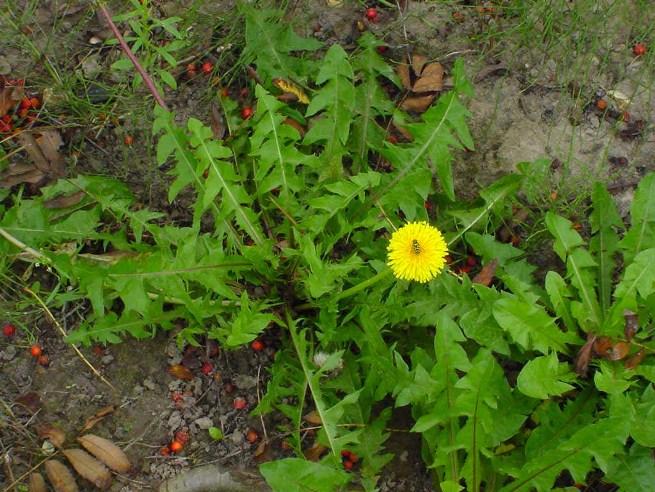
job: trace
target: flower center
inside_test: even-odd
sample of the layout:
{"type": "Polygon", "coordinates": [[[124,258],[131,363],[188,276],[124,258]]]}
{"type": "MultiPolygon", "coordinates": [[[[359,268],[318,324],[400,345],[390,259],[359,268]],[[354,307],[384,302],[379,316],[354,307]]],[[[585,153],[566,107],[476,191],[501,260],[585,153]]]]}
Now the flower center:
{"type": "Polygon", "coordinates": [[[413,239],[411,245],[412,253],[417,256],[421,253],[421,247],[418,241],[419,240],[413,239]]]}

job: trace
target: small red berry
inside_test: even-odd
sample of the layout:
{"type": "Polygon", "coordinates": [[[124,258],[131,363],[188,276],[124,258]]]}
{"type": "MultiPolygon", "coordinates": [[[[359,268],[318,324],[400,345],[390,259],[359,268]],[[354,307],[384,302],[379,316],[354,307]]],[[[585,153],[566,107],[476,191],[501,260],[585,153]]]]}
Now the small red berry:
{"type": "Polygon", "coordinates": [[[190,438],[190,437],[187,431],[181,430],[175,433],[173,442],[177,441],[183,445],[187,444],[190,438]]]}
{"type": "Polygon", "coordinates": [[[174,391],[171,395],[171,400],[176,403],[180,402],[183,400],[183,396],[181,392],[177,391],[174,391]]]}
{"type": "Polygon", "coordinates": [[[196,65],[193,63],[189,64],[188,64],[186,68],[186,73],[189,78],[192,78],[196,76],[197,74],[197,72],[196,65]]]}
{"type": "Polygon", "coordinates": [[[247,119],[251,117],[253,113],[253,109],[249,106],[244,106],[241,111],[241,115],[243,119],[247,119]]]}
{"type": "Polygon", "coordinates": [[[169,456],[170,454],[170,450],[169,446],[164,446],[159,450],[160,455],[165,456],[169,456]]]}
{"type": "Polygon", "coordinates": [[[250,93],[248,87],[242,87],[239,92],[239,96],[244,99],[248,97],[250,93]]]}
{"type": "Polygon", "coordinates": [[[622,115],[621,116],[621,120],[625,122],[629,122],[630,120],[630,113],[627,111],[623,111],[622,115]]]}
{"type": "Polygon", "coordinates": [[[378,13],[376,8],[372,7],[366,9],[365,16],[368,20],[372,22],[376,22],[378,17],[378,13]]]}
{"type": "Polygon", "coordinates": [[[641,43],[636,43],[633,47],[633,54],[636,56],[642,56],[646,53],[647,49],[646,45],[645,44],[640,42],[641,43]]]}
{"type": "Polygon", "coordinates": [[[0,121],[0,133],[8,133],[12,131],[12,126],[10,122],[0,121]]]}
{"type": "Polygon", "coordinates": [[[466,261],[467,265],[472,267],[477,265],[477,260],[475,256],[471,255],[469,255],[466,261]]]}
{"type": "Polygon", "coordinates": [[[352,470],[352,469],[354,465],[353,461],[347,460],[343,462],[344,469],[348,471],[352,470]]]}
{"type": "Polygon", "coordinates": [[[42,353],[42,349],[40,345],[38,344],[33,344],[30,348],[30,353],[34,358],[39,357],[42,353]]]}
{"type": "Polygon", "coordinates": [[[230,382],[226,382],[223,387],[225,393],[230,394],[234,392],[236,388],[235,385],[230,382]]]}
{"type": "Polygon", "coordinates": [[[46,367],[49,365],[49,358],[47,355],[43,354],[38,356],[37,361],[39,365],[46,367]]]}
{"type": "Polygon", "coordinates": [[[602,99],[598,99],[596,103],[596,106],[599,110],[604,111],[606,108],[607,110],[607,105],[608,105],[606,100],[601,98],[602,99]]]}
{"type": "Polygon", "coordinates": [[[379,54],[383,54],[387,52],[388,48],[388,46],[384,45],[380,45],[379,47],[378,45],[376,49],[379,54]]]}
{"type": "Polygon", "coordinates": [[[204,74],[208,75],[212,73],[214,67],[212,63],[208,61],[207,61],[202,64],[201,69],[204,74]]]}
{"type": "Polygon", "coordinates": [[[7,114],[3,115],[5,116],[2,116],[1,120],[6,123],[11,123],[12,117],[11,119],[11,115],[7,114]]]}
{"type": "Polygon", "coordinates": [[[16,327],[14,325],[10,324],[5,324],[3,327],[2,332],[3,330],[3,335],[7,337],[11,337],[15,335],[16,331],[16,327]]]}
{"type": "Polygon", "coordinates": [[[255,430],[251,429],[247,432],[246,436],[246,440],[251,444],[253,444],[258,441],[259,437],[258,433],[255,430]]]}
{"type": "Polygon", "coordinates": [[[222,97],[228,97],[229,95],[229,88],[227,87],[223,87],[220,92],[222,97]]]}
{"type": "Polygon", "coordinates": [[[134,139],[132,135],[126,135],[124,138],[124,143],[126,146],[130,146],[134,143],[134,139]]]}
{"type": "Polygon", "coordinates": [[[252,351],[253,350],[257,352],[261,351],[265,348],[265,344],[262,341],[258,340],[254,340],[251,344],[252,351]]]}
{"type": "Polygon", "coordinates": [[[345,450],[342,450],[340,454],[341,454],[342,459],[350,460],[351,456],[352,456],[352,452],[348,450],[344,449],[345,450]]]}
{"type": "Polygon", "coordinates": [[[35,109],[40,108],[41,102],[37,97],[33,97],[30,99],[31,107],[35,109]]]}
{"type": "Polygon", "coordinates": [[[32,107],[31,100],[28,98],[23,98],[20,103],[20,109],[28,109],[32,107]]]}
{"type": "Polygon", "coordinates": [[[242,397],[238,397],[233,400],[233,408],[237,410],[242,410],[246,408],[247,406],[247,401],[242,397]]]}
{"type": "Polygon", "coordinates": [[[18,114],[20,118],[26,118],[29,113],[29,109],[27,108],[23,108],[18,111],[18,114]]]}
{"type": "Polygon", "coordinates": [[[202,364],[201,368],[201,372],[205,375],[209,375],[214,371],[214,367],[213,366],[210,362],[206,361],[202,364]]]}
{"type": "Polygon", "coordinates": [[[182,451],[184,447],[184,446],[180,441],[174,440],[169,444],[170,451],[174,453],[178,453],[182,451]]]}
{"type": "Polygon", "coordinates": [[[358,463],[359,459],[359,458],[356,454],[352,453],[351,452],[350,461],[354,464],[358,463]]]}

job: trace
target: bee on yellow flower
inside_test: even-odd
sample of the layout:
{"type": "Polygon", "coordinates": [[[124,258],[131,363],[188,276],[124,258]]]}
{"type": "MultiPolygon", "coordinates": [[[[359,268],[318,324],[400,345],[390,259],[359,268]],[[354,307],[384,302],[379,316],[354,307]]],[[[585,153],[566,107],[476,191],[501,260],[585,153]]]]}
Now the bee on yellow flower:
{"type": "Polygon", "coordinates": [[[430,281],[442,271],[446,263],[445,259],[447,255],[447,245],[440,231],[426,222],[410,222],[393,233],[388,246],[388,265],[396,277],[403,280],[413,280],[423,283],[430,281]]]}

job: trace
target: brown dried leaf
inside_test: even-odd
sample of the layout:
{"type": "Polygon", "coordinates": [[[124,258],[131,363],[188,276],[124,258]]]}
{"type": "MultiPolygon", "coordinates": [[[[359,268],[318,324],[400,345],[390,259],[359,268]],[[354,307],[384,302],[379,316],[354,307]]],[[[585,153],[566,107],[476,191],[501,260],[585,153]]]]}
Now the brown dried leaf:
{"type": "Polygon", "coordinates": [[[312,447],[308,448],[304,453],[307,460],[317,462],[320,460],[322,455],[326,452],[328,448],[316,442],[312,447]]]}
{"type": "Polygon", "coordinates": [[[79,204],[86,194],[83,191],[79,191],[70,195],[60,195],[55,198],[48,200],[43,203],[44,207],[48,209],[57,209],[66,208],[79,204]]]}
{"type": "Polygon", "coordinates": [[[116,408],[113,404],[108,406],[104,407],[99,410],[92,416],[86,419],[85,423],[81,431],[81,432],[85,432],[93,427],[107,416],[111,414],[115,411],[116,408]]]}
{"type": "Polygon", "coordinates": [[[169,374],[178,379],[189,381],[193,379],[194,377],[192,372],[184,366],[180,364],[170,365],[168,369],[169,374]]]}
{"type": "Polygon", "coordinates": [[[402,101],[400,106],[403,110],[412,112],[421,113],[427,110],[427,109],[435,99],[435,95],[431,94],[423,96],[413,96],[409,97],[402,101]]]}
{"type": "Polygon", "coordinates": [[[297,130],[300,136],[303,138],[306,132],[305,128],[298,122],[294,119],[289,117],[287,117],[282,123],[290,126],[297,130]]]}
{"type": "Polygon", "coordinates": [[[593,347],[594,352],[598,355],[602,357],[606,357],[609,350],[611,350],[613,345],[613,341],[608,337],[600,337],[595,340],[593,347]]]}
{"type": "Polygon", "coordinates": [[[641,363],[645,357],[646,353],[644,349],[640,349],[640,350],[624,362],[624,367],[627,369],[633,369],[637,367],[641,363]]]}
{"type": "Polygon", "coordinates": [[[111,469],[119,473],[127,473],[131,468],[131,464],[126,454],[117,445],[110,441],[101,437],[91,434],[87,434],[77,439],[80,444],[88,451],[105,464],[111,469]]]}
{"type": "Polygon", "coordinates": [[[33,391],[32,391],[19,396],[15,399],[15,403],[20,405],[32,413],[36,413],[40,409],[42,405],[39,394],[33,391]]]}
{"type": "Polygon", "coordinates": [[[316,411],[312,411],[307,414],[303,416],[303,420],[313,425],[322,425],[322,421],[318,412],[316,411]]]}
{"type": "Polygon", "coordinates": [[[634,336],[638,330],[639,326],[638,319],[638,315],[630,310],[625,310],[623,314],[625,320],[624,333],[627,340],[630,341],[634,336]]]}
{"type": "Polygon", "coordinates": [[[66,457],[78,474],[102,490],[106,490],[111,486],[112,476],[108,469],[102,463],[86,452],[80,449],[69,449],[61,451],[66,457]]]}
{"type": "Polygon", "coordinates": [[[0,173],[0,187],[9,188],[18,184],[25,183],[35,184],[44,180],[45,174],[39,170],[32,164],[15,164],[8,167],[4,172],[0,173]]]}
{"type": "Polygon", "coordinates": [[[217,140],[223,140],[226,134],[227,129],[226,128],[223,117],[219,108],[216,104],[212,103],[210,116],[212,133],[217,140]]]}
{"type": "Polygon", "coordinates": [[[488,286],[492,283],[498,264],[498,260],[499,259],[495,258],[484,265],[480,272],[473,278],[472,282],[488,286]]]}
{"type": "Polygon", "coordinates": [[[23,98],[24,92],[22,87],[10,86],[4,86],[0,91],[0,118],[6,114],[23,98]]]}
{"type": "Polygon", "coordinates": [[[620,341],[615,344],[607,354],[607,358],[614,361],[621,360],[629,354],[630,350],[630,344],[626,342],[620,341]]]}
{"type": "Polygon", "coordinates": [[[428,62],[428,58],[425,56],[417,54],[413,54],[411,59],[412,67],[413,71],[417,77],[421,75],[427,62],[428,62]]]}
{"type": "Polygon", "coordinates": [[[443,68],[441,64],[437,63],[429,63],[424,69],[419,78],[415,83],[413,87],[413,91],[418,93],[423,92],[440,91],[443,87],[443,68]]]}
{"type": "Polygon", "coordinates": [[[274,456],[270,444],[267,440],[262,440],[258,445],[254,453],[255,461],[258,463],[274,460],[274,456]]]}
{"type": "Polygon", "coordinates": [[[65,168],[63,156],[59,152],[59,148],[63,142],[59,133],[57,130],[44,130],[39,137],[35,138],[31,132],[24,131],[17,136],[20,143],[25,149],[37,168],[46,175],[54,178],[63,176],[65,168]]]}
{"type": "Polygon", "coordinates": [[[409,65],[403,63],[397,66],[396,71],[400,79],[403,86],[406,90],[411,90],[412,87],[409,69],[409,65]]]}
{"type": "Polygon", "coordinates": [[[78,492],[78,487],[72,474],[66,466],[57,460],[47,460],[44,466],[48,479],[56,492],[78,492]]]}
{"type": "Polygon", "coordinates": [[[66,436],[64,431],[60,428],[49,424],[45,424],[38,428],[38,434],[41,439],[48,439],[55,447],[60,448],[66,440],[66,436]]]}
{"type": "Polygon", "coordinates": [[[47,486],[45,480],[41,474],[36,472],[30,474],[28,486],[28,492],[47,492],[47,486]]]}
{"type": "Polygon", "coordinates": [[[577,356],[575,366],[575,370],[578,375],[582,377],[586,376],[588,370],[588,366],[591,358],[592,350],[596,341],[596,336],[589,333],[587,336],[587,341],[580,349],[577,356]]]}

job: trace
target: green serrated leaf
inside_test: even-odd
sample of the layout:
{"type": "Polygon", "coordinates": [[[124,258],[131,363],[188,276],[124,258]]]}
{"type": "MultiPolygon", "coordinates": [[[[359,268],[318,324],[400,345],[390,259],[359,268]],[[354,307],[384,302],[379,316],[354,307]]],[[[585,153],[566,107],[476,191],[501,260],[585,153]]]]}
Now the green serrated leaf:
{"type": "Polygon", "coordinates": [[[573,389],[572,385],[568,384],[568,381],[573,381],[575,377],[566,364],[559,362],[556,354],[554,352],[549,355],[538,357],[531,360],[524,366],[518,376],[517,383],[518,389],[524,394],[533,398],[542,399],[546,399],[552,396],[557,396],[573,389]]]}

